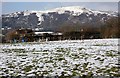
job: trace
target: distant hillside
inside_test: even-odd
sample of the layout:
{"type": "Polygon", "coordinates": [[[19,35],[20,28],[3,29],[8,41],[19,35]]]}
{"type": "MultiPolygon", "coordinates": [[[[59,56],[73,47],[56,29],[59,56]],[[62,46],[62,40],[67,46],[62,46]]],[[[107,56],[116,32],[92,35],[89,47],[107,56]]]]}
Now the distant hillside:
{"type": "Polygon", "coordinates": [[[51,10],[43,11],[29,11],[17,12],[9,14],[3,14],[2,17],[2,24],[3,28],[7,27],[16,28],[24,27],[25,28],[43,28],[45,30],[54,30],[54,31],[58,29],[63,26],[68,25],[74,26],[75,25],[82,25],[80,26],[87,24],[89,24],[91,26],[98,27],[102,25],[105,21],[111,17],[117,17],[117,13],[116,12],[100,11],[93,10],[86,8],[78,6],[70,6],[68,7],[64,7],[56,8],[51,10]]]}

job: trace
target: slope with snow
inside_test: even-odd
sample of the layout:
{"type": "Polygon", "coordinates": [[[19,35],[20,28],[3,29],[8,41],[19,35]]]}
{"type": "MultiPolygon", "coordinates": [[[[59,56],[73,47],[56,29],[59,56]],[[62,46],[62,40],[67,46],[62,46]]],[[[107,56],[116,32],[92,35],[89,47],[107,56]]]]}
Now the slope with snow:
{"type": "Polygon", "coordinates": [[[118,52],[118,48],[119,42],[118,44],[118,39],[95,39],[93,40],[75,40],[55,41],[36,43],[28,43],[8,44],[4,44],[0,45],[1,49],[0,50],[0,76],[8,76],[6,75],[15,76],[19,76],[17,75],[24,76],[33,76],[37,75],[42,76],[40,75],[47,76],[60,76],[64,74],[66,76],[78,76],[89,75],[89,76],[93,74],[93,76],[119,76],[118,71],[118,56],[119,58],[118,52]]]}
{"type": "Polygon", "coordinates": [[[116,13],[117,12],[113,12],[101,11],[93,10],[86,8],[78,6],[69,6],[67,7],[62,7],[48,10],[42,11],[27,11],[29,10],[26,11],[13,13],[5,15],[3,16],[8,17],[18,17],[19,14],[22,13],[25,15],[23,16],[27,16],[33,13],[36,13],[37,17],[38,15],[38,20],[41,22],[37,25],[40,25],[43,20],[44,22],[44,19],[42,15],[45,14],[51,13],[55,12],[59,14],[63,14],[67,12],[68,11],[69,11],[71,15],[76,16],[78,16],[82,14],[82,13],[86,13],[88,16],[92,14],[96,15],[101,14],[107,14],[109,16],[117,16],[116,13]]]}

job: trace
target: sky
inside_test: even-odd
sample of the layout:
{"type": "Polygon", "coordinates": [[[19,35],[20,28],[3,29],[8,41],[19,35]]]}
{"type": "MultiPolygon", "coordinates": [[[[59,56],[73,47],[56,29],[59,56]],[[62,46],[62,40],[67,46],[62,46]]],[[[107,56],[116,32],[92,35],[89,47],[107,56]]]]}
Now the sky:
{"type": "Polygon", "coordinates": [[[2,2],[2,14],[12,13],[15,12],[29,10],[38,10],[38,11],[42,10],[46,10],[60,7],[71,6],[80,6],[85,7],[91,9],[97,10],[110,11],[117,11],[118,9],[118,2],[2,2]]]}
{"type": "Polygon", "coordinates": [[[119,0],[0,0],[3,2],[119,2],[119,0]]]}

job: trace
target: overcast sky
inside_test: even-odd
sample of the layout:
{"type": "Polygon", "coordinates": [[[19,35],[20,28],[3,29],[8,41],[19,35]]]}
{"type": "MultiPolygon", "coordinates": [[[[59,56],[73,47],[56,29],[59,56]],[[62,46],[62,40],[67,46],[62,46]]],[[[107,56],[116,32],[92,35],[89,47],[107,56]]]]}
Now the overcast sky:
{"type": "Polygon", "coordinates": [[[34,2],[118,2],[120,0],[0,0],[0,1],[5,2],[31,2],[29,1],[34,2]]]}
{"type": "Polygon", "coordinates": [[[19,11],[30,10],[45,10],[59,7],[70,6],[80,6],[96,10],[111,11],[117,11],[118,9],[118,2],[2,2],[2,14],[10,13],[19,11]]]}

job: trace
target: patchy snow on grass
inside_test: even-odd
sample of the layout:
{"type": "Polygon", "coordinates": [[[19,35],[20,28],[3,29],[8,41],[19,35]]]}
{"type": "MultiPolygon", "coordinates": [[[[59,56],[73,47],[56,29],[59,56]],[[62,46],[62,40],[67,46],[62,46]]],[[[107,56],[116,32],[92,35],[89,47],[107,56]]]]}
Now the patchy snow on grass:
{"type": "Polygon", "coordinates": [[[0,44],[1,49],[0,52],[0,76],[7,76],[5,75],[14,76],[19,76],[17,75],[24,76],[57,76],[55,75],[62,76],[60,75],[69,76],[81,76],[85,75],[92,76],[90,75],[97,76],[119,76],[118,71],[118,56],[119,58],[118,51],[118,39],[93,39],[91,40],[72,40],[56,41],[52,41],[36,43],[26,43],[6,44],[0,44]]]}

